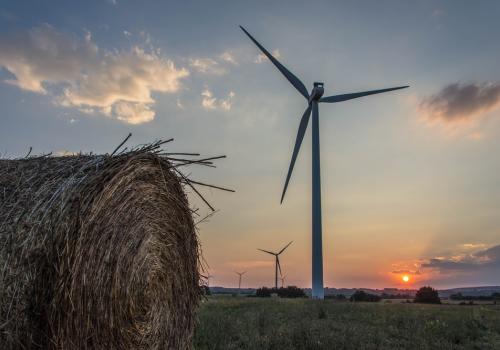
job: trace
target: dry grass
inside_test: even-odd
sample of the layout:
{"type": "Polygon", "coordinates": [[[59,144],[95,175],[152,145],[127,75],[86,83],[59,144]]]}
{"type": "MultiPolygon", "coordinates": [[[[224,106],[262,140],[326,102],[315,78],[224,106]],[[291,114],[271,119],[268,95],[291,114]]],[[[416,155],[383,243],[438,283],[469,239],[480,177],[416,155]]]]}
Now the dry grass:
{"type": "Polygon", "coordinates": [[[61,157],[35,157],[13,160],[0,160],[0,344],[3,349],[190,349],[194,320],[194,312],[199,300],[199,246],[191,213],[183,188],[185,179],[159,149],[160,142],[117,155],[80,155],[61,157]]]}
{"type": "Polygon", "coordinates": [[[198,324],[195,331],[194,344],[195,350],[328,350],[332,349],[355,350],[466,350],[470,349],[485,350],[500,350],[500,305],[481,305],[469,306],[447,305],[364,303],[338,302],[333,300],[287,299],[231,297],[210,297],[200,308],[198,324]]]}

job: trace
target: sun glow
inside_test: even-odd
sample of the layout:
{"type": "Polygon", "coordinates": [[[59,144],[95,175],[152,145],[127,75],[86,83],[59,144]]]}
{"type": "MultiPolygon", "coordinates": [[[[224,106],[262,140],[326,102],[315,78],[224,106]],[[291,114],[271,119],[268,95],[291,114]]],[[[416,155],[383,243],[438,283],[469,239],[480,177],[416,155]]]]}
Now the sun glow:
{"type": "Polygon", "coordinates": [[[410,277],[407,275],[406,275],[402,276],[402,278],[403,282],[407,283],[408,281],[409,283],[410,277]]]}

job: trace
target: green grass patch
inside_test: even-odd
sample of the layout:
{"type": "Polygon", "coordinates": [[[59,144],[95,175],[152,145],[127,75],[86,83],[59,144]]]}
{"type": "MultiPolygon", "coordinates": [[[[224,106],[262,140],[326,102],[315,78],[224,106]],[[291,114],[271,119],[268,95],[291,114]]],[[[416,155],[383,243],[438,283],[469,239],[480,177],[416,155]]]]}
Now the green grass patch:
{"type": "Polygon", "coordinates": [[[222,298],[214,297],[203,303],[198,313],[198,322],[194,339],[195,350],[222,349],[360,349],[479,349],[500,349],[500,306],[486,305],[471,306],[337,302],[328,300],[322,301],[315,301],[307,299],[295,299],[222,298]]]}

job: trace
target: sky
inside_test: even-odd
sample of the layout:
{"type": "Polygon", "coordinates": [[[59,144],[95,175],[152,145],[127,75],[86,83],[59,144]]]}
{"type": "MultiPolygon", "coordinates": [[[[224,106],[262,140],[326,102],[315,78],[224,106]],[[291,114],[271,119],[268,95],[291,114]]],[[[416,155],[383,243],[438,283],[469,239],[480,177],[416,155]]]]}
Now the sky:
{"type": "MultiPolygon", "coordinates": [[[[306,107],[305,101],[237,26],[242,25],[310,89],[314,81],[325,82],[325,96],[410,84],[411,88],[340,103],[320,105],[320,119],[324,273],[325,287],[415,288],[426,284],[439,288],[500,284],[500,50],[499,1],[439,1],[289,1],[285,7],[281,1],[46,1],[0,0],[0,155],[5,158],[23,157],[32,146],[34,153],[70,154],[74,152],[110,153],[131,131],[129,146],[172,137],[176,140],[167,147],[173,152],[198,152],[205,156],[228,155],[214,168],[189,168],[190,177],[233,189],[237,192],[204,191],[204,195],[219,211],[198,226],[206,271],[212,275],[211,285],[237,287],[238,277],[233,271],[245,271],[242,287],[272,286],[274,278],[274,258],[256,249],[278,250],[292,240],[292,244],[280,257],[286,284],[311,287],[311,161],[310,130],[306,134],[283,205],[279,202],[301,114],[306,107]],[[403,274],[410,277],[408,284],[402,281],[403,274]]],[[[205,215],[210,211],[191,193],[190,200],[205,215]]]]}

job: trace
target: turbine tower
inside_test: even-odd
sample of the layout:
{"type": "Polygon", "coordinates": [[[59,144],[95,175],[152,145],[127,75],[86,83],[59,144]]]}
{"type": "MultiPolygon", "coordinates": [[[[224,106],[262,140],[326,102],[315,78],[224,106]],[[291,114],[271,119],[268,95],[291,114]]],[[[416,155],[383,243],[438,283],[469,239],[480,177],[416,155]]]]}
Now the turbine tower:
{"type": "Polygon", "coordinates": [[[321,192],[320,169],[320,151],[319,128],[319,117],[318,104],[322,102],[329,103],[334,103],[341,102],[365,96],[401,89],[409,87],[405,86],[336,95],[323,97],[324,89],[322,82],[315,82],[310,94],[304,84],[292,73],[277,60],[255,39],[241,26],[240,27],[243,31],[307,101],[308,105],[301,118],[292,155],[281,198],[281,204],[284,198],[301,144],[308,125],[311,113],[312,111],[312,298],[319,299],[324,299],[323,273],[322,242],[321,192]]]}
{"type": "Polygon", "coordinates": [[[259,248],[258,250],[269,254],[275,256],[275,288],[277,291],[278,287],[278,269],[281,277],[281,268],[279,260],[279,255],[283,253],[292,243],[294,241],[290,241],[285,247],[281,249],[278,253],[265,250],[259,248]]]}
{"type": "Polygon", "coordinates": [[[281,278],[281,287],[283,288],[285,287],[285,283],[286,275],[281,275],[280,280],[281,278]]]}
{"type": "Polygon", "coordinates": [[[209,274],[206,276],[207,282],[207,287],[210,288],[210,279],[216,277],[214,276],[209,274]]]}
{"type": "Polygon", "coordinates": [[[235,271],[236,274],[239,275],[238,290],[238,292],[240,292],[241,286],[242,276],[248,271],[238,272],[235,271]]]}

